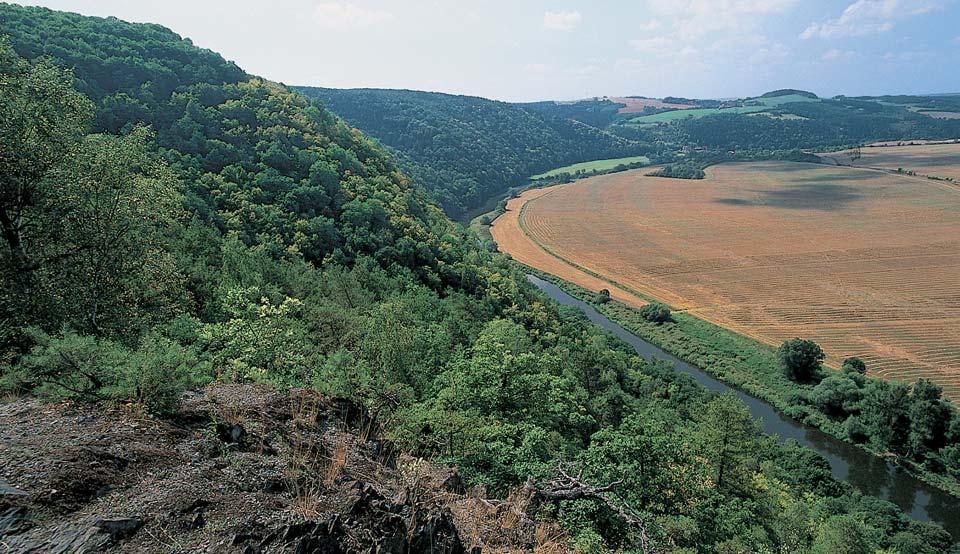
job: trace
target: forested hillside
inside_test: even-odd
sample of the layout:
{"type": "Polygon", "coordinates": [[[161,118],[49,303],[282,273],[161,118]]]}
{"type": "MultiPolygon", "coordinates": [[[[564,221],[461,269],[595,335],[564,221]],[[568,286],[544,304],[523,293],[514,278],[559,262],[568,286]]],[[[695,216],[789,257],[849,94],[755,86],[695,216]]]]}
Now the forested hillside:
{"type": "Polygon", "coordinates": [[[298,87],[306,96],[320,99],[327,107],[364,132],[376,138],[394,151],[404,172],[423,185],[451,217],[455,218],[511,187],[525,184],[527,177],[558,167],[580,162],[642,154],[648,150],[631,141],[613,136],[596,128],[567,118],[544,115],[516,105],[473,97],[414,91],[367,89],[348,90],[298,87]]]}
{"type": "Polygon", "coordinates": [[[632,130],[640,139],[651,141],[669,141],[693,147],[700,147],[715,151],[732,150],[754,150],[823,149],[886,140],[931,139],[955,138],[960,136],[960,119],[938,119],[912,111],[903,106],[886,104],[874,101],[848,98],[837,98],[828,100],[784,103],[768,108],[765,114],[719,114],[701,118],[683,119],[667,124],[646,126],[632,130]]]}
{"type": "MultiPolygon", "coordinates": [[[[0,44],[0,280],[0,391],[5,398],[33,395],[66,414],[59,422],[76,423],[70,404],[99,405],[114,421],[130,414],[143,436],[161,421],[189,424],[180,407],[185,392],[216,382],[315,390],[362,430],[378,454],[397,451],[457,467],[465,489],[476,485],[518,519],[559,523],[563,547],[580,551],[771,552],[944,552],[952,540],[939,526],[911,521],[894,507],[834,480],[825,461],[809,451],[761,436],[745,407],[733,397],[716,397],[666,366],[645,362],[612,337],[537,293],[512,261],[482,249],[476,237],[453,223],[395,164],[387,151],[320,105],[283,86],[251,75],[161,27],[0,4],[0,29],[10,37],[0,44]],[[562,489],[572,479],[588,488],[562,489]]],[[[226,544],[241,545],[249,508],[269,489],[288,524],[318,519],[341,480],[324,481],[308,452],[284,445],[290,436],[277,435],[241,456],[234,450],[212,451],[207,480],[220,484],[251,476],[245,463],[293,452],[286,481],[256,484],[236,510],[237,527],[207,528],[226,544]]],[[[40,489],[12,451],[0,468],[26,496],[0,496],[0,510],[18,517],[0,533],[22,534],[56,524],[86,504],[40,489]]],[[[524,129],[511,176],[574,160],[549,141],[573,141],[598,132],[567,123],[556,128],[522,115],[520,129],[494,127],[499,132],[524,129]]],[[[169,552],[204,524],[156,527],[196,507],[163,505],[160,496],[142,507],[144,533],[163,528],[154,550],[169,552]]],[[[124,443],[87,466],[81,453],[58,464],[77,469],[80,481],[164,455],[160,442],[149,451],[127,451],[124,443]]],[[[600,134],[583,159],[634,148],[600,134]]],[[[87,500],[106,507],[126,490],[88,486],[87,500]]],[[[477,199],[496,185],[466,182],[446,190],[477,199]]],[[[197,434],[235,434],[236,412],[197,434]]],[[[451,138],[447,160],[484,158],[451,138]]],[[[284,423],[296,430],[313,406],[302,404],[284,423]]],[[[341,471],[370,479],[343,454],[341,471]]],[[[413,118],[396,123],[404,134],[421,123],[413,118]]],[[[282,416],[255,406],[261,420],[282,416]]],[[[406,488],[406,502],[417,500],[417,489],[406,488]]],[[[216,501],[216,492],[203,490],[203,502],[216,501]]],[[[111,536],[120,542],[137,528],[111,536]]]]}

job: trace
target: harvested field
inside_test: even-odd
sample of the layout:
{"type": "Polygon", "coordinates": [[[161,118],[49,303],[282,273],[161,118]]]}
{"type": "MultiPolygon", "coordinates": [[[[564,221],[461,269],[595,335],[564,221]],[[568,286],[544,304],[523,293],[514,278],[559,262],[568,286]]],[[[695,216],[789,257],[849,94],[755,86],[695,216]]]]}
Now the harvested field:
{"type": "Polygon", "coordinates": [[[934,118],[941,119],[960,119],[960,112],[931,111],[921,111],[917,112],[934,118]]]}
{"type": "Polygon", "coordinates": [[[596,177],[549,189],[530,191],[511,202],[511,210],[495,222],[493,233],[501,249],[527,264],[593,290],[608,288],[615,298],[636,306],[644,302],[629,291],[666,302],[674,307],[772,345],[795,336],[817,340],[828,354],[828,363],[835,366],[846,356],[862,356],[874,375],[908,381],[924,376],[941,384],[950,398],[960,401],[960,190],[955,185],[866,169],[783,162],[725,164],[707,169],[707,179],[697,181],[647,177],[648,169],[596,177]]]}
{"type": "Polygon", "coordinates": [[[610,291],[611,297],[625,304],[639,307],[647,303],[636,296],[621,290],[598,278],[576,268],[552,255],[528,238],[520,226],[520,213],[527,202],[537,198],[544,194],[569,185],[528,190],[519,197],[509,200],[506,212],[493,222],[490,231],[500,250],[508,253],[516,260],[524,264],[561,277],[568,281],[596,292],[606,287],[610,291]]]}
{"type": "Polygon", "coordinates": [[[664,102],[663,100],[651,98],[610,97],[610,101],[626,105],[617,112],[627,114],[643,112],[647,107],[651,107],[659,109],[664,109],[668,108],[675,109],[683,109],[694,108],[695,106],[687,104],[677,104],[664,102]]]}
{"type": "Polygon", "coordinates": [[[841,165],[877,168],[896,171],[899,167],[920,175],[954,179],[960,182],[960,143],[936,143],[887,146],[885,142],[877,145],[860,148],[861,156],[858,160],[851,157],[851,150],[820,155],[832,160],[841,165]]]}

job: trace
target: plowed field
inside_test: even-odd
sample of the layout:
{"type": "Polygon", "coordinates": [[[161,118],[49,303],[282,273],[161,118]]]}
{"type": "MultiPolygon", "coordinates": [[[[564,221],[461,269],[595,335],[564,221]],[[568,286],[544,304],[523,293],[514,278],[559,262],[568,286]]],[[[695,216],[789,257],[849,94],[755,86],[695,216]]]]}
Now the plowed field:
{"type": "Polygon", "coordinates": [[[510,210],[495,222],[492,232],[500,247],[520,261],[593,290],[608,288],[616,299],[635,305],[644,304],[641,294],[775,346],[794,335],[820,342],[835,367],[846,355],[863,357],[873,375],[910,381],[926,376],[942,385],[950,398],[960,401],[960,189],[953,184],[865,169],[784,162],[722,164],[708,169],[704,181],[645,177],[649,169],[600,176],[553,188],[529,191],[509,204],[510,210]]]}

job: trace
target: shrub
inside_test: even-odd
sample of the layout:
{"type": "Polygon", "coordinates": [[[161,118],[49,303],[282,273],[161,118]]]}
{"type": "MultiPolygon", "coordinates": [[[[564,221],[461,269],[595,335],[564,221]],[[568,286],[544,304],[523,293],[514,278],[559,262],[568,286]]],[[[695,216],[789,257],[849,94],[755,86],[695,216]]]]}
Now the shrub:
{"type": "Polygon", "coordinates": [[[611,298],[610,293],[608,289],[602,289],[596,294],[595,301],[600,304],[605,304],[609,302],[611,298]]]}
{"type": "Polygon", "coordinates": [[[117,386],[120,376],[120,369],[129,353],[127,349],[109,340],[78,334],[68,329],[59,336],[51,336],[37,329],[32,329],[27,332],[35,344],[23,361],[23,377],[25,388],[30,389],[41,398],[49,401],[72,400],[87,402],[109,400],[109,391],[117,386]]]}
{"type": "Polygon", "coordinates": [[[861,359],[856,357],[847,357],[842,364],[842,371],[845,373],[854,373],[862,375],[865,375],[867,370],[865,362],[861,359]]]}
{"type": "Polygon", "coordinates": [[[668,306],[657,302],[652,302],[642,307],[639,312],[640,315],[644,320],[658,324],[667,322],[671,320],[671,312],[668,306]]]}
{"type": "Polygon", "coordinates": [[[156,415],[170,415],[178,411],[182,394],[194,381],[191,370],[199,365],[197,359],[193,354],[174,341],[160,336],[148,336],[122,366],[122,372],[117,386],[110,395],[115,400],[136,402],[146,412],[156,415]]]}
{"type": "Polygon", "coordinates": [[[806,382],[814,380],[819,375],[820,365],[826,356],[818,344],[812,341],[795,338],[784,342],[778,350],[778,355],[783,369],[788,378],[800,382],[806,382]]]}
{"type": "Polygon", "coordinates": [[[868,439],[867,429],[858,416],[851,416],[844,422],[844,428],[849,439],[855,443],[860,444],[865,443],[868,439]]]}
{"type": "Polygon", "coordinates": [[[134,402],[149,414],[168,415],[178,410],[181,393],[192,384],[191,369],[198,364],[196,358],[176,342],[157,336],[147,336],[136,351],[106,339],[65,331],[59,336],[52,336],[36,330],[30,332],[37,344],[25,358],[20,376],[24,388],[30,389],[42,399],[50,401],[71,400],[81,402],[134,402]]]}
{"type": "Polygon", "coordinates": [[[810,396],[810,401],[829,416],[843,416],[859,410],[859,404],[862,397],[862,393],[858,385],[850,378],[842,374],[833,374],[821,381],[813,390],[810,396]]]}

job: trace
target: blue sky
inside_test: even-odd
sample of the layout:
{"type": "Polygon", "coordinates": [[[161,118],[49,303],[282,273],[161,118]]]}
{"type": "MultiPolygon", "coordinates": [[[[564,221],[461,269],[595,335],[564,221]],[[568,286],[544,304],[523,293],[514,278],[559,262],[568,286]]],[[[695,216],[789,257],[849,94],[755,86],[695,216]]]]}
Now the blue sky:
{"type": "Polygon", "coordinates": [[[164,24],[202,46],[216,50],[250,72],[285,83],[337,87],[377,87],[431,90],[509,100],[568,99],[607,95],[726,97],[754,95],[777,88],[804,88],[822,95],[960,92],[960,0],[568,0],[563,2],[534,0],[330,0],[189,0],[142,1],[118,0],[45,0],[26,3],[93,15],[112,15],[126,20],[164,24]]]}

